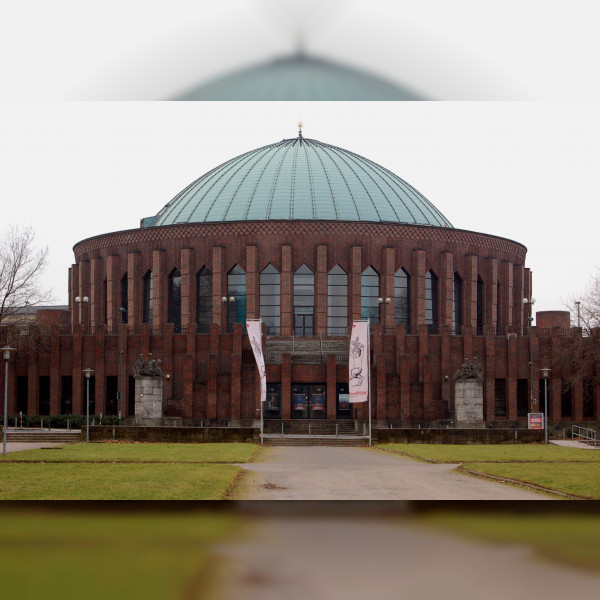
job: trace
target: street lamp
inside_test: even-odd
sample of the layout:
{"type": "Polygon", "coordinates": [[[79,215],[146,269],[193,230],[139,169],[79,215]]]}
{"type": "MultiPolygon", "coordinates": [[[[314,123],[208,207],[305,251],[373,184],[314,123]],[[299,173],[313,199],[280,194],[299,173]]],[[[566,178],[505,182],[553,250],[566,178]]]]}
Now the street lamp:
{"type": "Polygon", "coordinates": [[[548,404],[547,406],[548,396],[547,392],[548,380],[551,369],[546,367],[547,368],[541,368],[542,376],[544,380],[545,403],[544,412],[544,418],[545,440],[545,444],[548,445],[548,425],[547,421],[548,413],[548,404]]]}
{"type": "MultiPolygon", "coordinates": [[[[86,304],[90,301],[88,296],[84,296],[82,297],[79,296],[75,297],[75,302],[78,304],[86,304]]],[[[79,323],[83,325],[83,310],[81,310],[79,319],[79,323]]]]}
{"type": "Polygon", "coordinates": [[[123,387],[122,382],[122,372],[123,350],[122,344],[123,316],[126,310],[125,308],[121,307],[119,309],[119,364],[118,401],[118,405],[119,425],[122,425],[122,398],[123,394],[122,391],[123,387]]]}
{"type": "Polygon", "coordinates": [[[529,315],[528,319],[529,325],[529,336],[530,358],[530,364],[531,382],[530,386],[531,390],[530,399],[530,412],[534,412],[535,408],[534,387],[534,376],[533,353],[532,328],[533,318],[533,306],[535,303],[535,298],[523,298],[523,305],[529,305],[529,315]]]}
{"type": "Polygon", "coordinates": [[[86,398],[86,443],[90,444],[89,443],[89,425],[90,427],[89,420],[89,390],[90,376],[94,371],[90,368],[86,368],[83,372],[86,378],[86,385],[87,391],[86,398]]]}
{"type": "Polygon", "coordinates": [[[7,407],[8,399],[7,401],[8,393],[8,364],[11,356],[11,352],[14,351],[16,352],[16,349],[12,348],[7,345],[1,349],[3,353],[3,357],[5,361],[5,382],[4,405],[3,437],[3,456],[6,456],[7,438],[7,434],[8,414],[7,407]]]}

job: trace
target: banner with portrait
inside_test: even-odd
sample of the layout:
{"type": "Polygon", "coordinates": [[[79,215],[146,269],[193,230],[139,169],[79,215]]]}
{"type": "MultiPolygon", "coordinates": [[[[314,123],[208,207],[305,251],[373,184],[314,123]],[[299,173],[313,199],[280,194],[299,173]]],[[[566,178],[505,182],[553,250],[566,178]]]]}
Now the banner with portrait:
{"type": "Polygon", "coordinates": [[[369,323],[366,321],[354,321],[352,325],[350,341],[349,356],[349,399],[350,403],[360,403],[368,400],[369,388],[369,323]]]}
{"type": "Polygon", "coordinates": [[[266,402],[267,391],[266,370],[264,356],[262,349],[262,341],[261,320],[247,320],[246,325],[250,343],[253,351],[260,377],[261,391],[261,401],[266,402]]]}

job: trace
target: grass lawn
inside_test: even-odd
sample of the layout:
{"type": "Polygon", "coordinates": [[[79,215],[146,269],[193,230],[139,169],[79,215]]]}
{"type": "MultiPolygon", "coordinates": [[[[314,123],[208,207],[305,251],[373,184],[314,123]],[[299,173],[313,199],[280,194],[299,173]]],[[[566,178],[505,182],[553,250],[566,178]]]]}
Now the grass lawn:
{"type": "Polygon", "coordinates": [[[211,463],[244,463],[249,462],[258,449],[258,445],[247,443],[167,444],[155,443],[76,443],[53,449],[39,449],[8,453],[6,457],[0,456],[0,461],[33,461],[56,462],[70,461],[81,462],[157,462],[198,463],[202,462],[211,463]]]}
{"type": "Polygon", "coordinates": [[[228,463],[242,463],[250,461],[259,449],[255,444],[161,444],[81,443],[54,449],[42,449],[10,453],[0,463],[0,500],[216,500],[226,498],[244,471],[239,467],[228,463]]]}
{"type": "Polygon", "coordinates": [[[585,498],[600,499],[600,451],[564,447],[555,445],[525,444],[490,445],[390,444],[383,444],[377,447],[408,456],[431,460],[438,463],[461,463],[465,468],[487,474],[509,478],[585,498]]]}
{"type": "Polygon", "coordinates": [[[582,497],[594,499],[600,499],[600,463],[596,462],[574,463],[570,464],[564,463],[468,463],[463,466],[468,469],[538,485],[582,497]]]}
{"type": "Polygon", "coordinates": [[[0,500],[213,500],[224,499],[243,470],[235,465],[185,464],[139,464],[69,463],[11,463],[0,466],[0,500]]]}
{"type": "Polygon", "coordinates": [[[440,512],[417,517],[417,522],[464,536],[499,544],[517,544],[533,547],[538,555],[551,560],[600,571],[600,515],[577,515],[545,514],[541,515],[481,514],[453,513],[440,512]]]}
{"type": "Polygon", "coordinates": [[[420,444],[396,444],[380,444],[378,447],[416,457],[428,459],[441,463],[488,462],[548,462],[552,461],[567,462],[577,462],[581,461],[600,462],[600,451],[589,450],[559,446],[552,444],[547,445],[539,444],[506,444],[484,445],[420,444]]]}
{"type": "Polygon", "coordinates": [[[90,600],[132,598],[160,599],[169,598],[204,598],[209,588],[214,565],[211,561],[210,544],[221,541],[237,530],[238,521],[229,514],[200,512],[170,513],[105,513],[91,512],[47,513],[41,510],[23,512],[13,509],[0,511],[0,570],[3,598],[65,598],[83,596],[90,600]]]}

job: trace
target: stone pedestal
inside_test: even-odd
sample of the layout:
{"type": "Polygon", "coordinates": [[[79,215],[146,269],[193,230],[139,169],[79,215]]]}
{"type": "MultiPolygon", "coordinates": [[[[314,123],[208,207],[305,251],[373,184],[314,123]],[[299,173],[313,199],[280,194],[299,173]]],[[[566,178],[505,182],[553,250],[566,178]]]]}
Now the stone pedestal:
{"type": "Polygon", "coordinates": [[[135,379],[135,416],[137,424],[146,426],[157,425],[162,421],[163,415],[163,379],[160,377],[146,376],[137,376],[135,379]]]}
{"type": "Polygon", "coordinates": [[[483,421],[483,383],[475,379],[457,379],[455,386],[455,417],[456,421],[463,421],[470,422],[483,421]]]}

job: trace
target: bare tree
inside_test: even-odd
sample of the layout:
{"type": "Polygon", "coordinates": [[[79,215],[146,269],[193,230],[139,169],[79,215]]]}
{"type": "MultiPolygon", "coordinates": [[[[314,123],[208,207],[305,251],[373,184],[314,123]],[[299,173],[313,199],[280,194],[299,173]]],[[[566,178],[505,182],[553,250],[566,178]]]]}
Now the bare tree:
{"type": "Polygon", "coordinates": [[[19,314],[24,309],[42,304],[51,300],[51,292],[43,289],[40,278],[47,264],[48,254],[48,248],[36,249],[34,243],[35,235],[31,227],[22,228],[17,226],[11,226],[0,240],[0,324],[5,320],[19,314]]]}
{"type": "Polygon", "coordinates": [[[578,379],[593,381],[600,381],[600,268],[597,268],[596,272],[592,277],[584,293],[577,297],[573,296],[567,301],[566,308],[570,311],[572,327],[578,327],[580,322],[581,334],[572,336],[562,344],[555,359],[556,363],[565,369],[565,372],[572,374],[571,381],[578,379]]]}

